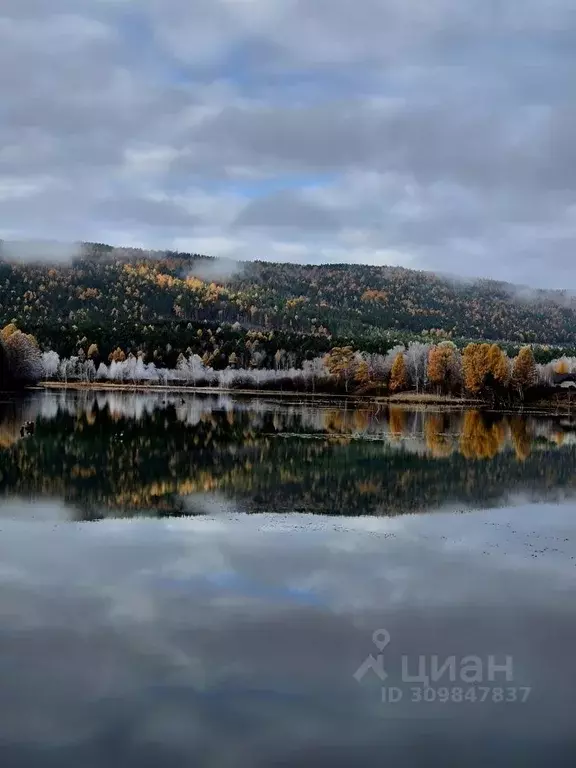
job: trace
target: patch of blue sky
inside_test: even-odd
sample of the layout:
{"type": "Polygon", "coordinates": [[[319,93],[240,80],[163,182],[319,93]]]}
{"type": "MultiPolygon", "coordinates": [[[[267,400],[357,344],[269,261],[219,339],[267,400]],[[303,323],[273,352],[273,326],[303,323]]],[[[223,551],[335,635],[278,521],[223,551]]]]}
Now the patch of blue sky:
{"type": "Polygon", "coordinates": [[[310,605],[319,605],[323,602],[318,595],[309,590],[304,590],[278,585],[266,584],[236,573],[223,573],[208,576],[207,580],[219,588],[231,590],[247,596],[278,601],[310,605]]]}
{"type": "Polygon", "coordinates": [[[264,41],[252,39],[232,46],[221,59],[211,62],[192,62],[187,64],[169,54],[167,50],[158,46],[153,29],[146,15],[129,4],[121,15],[119,26],[125,60],[144,67],[154,81],[170,87],[185,87],[200,83],[229,82],[243,97],[262,101],[268,107],[299,105],[318,105],[323,103],[378,94],[382,94],[382,87],[394,89],[393,79],[386,84],[386,72],[380,64],[370,62],[341,65],[319,63],[305,69],[296,69],[264,41]]]}
{"type": "Polygon", "coordinates": [[[264,100],[268,106],[279,106],[296,103],[303,104],[314,104],[370,94],[379,89],[381,74],[380,68],[367,68],[361,65],[319,65],[302,69],[296,69],[281,61],[274,59],[263,44],[242,43],[231,48],[224,57],[216,62],[201,64],[196,63],[187,65],[175,60],[170,63],[170,78],[174,83],[185,85],[196,82],[219,81],[229,82],[246,98],[264,100]]]}
{"type": "MultiPolygon", "coordinates": [[[[290,174],[284,173],[271,175],[259,178],[238,178],[224,173],[217,178],[211,178],[203,174],[199,176],[189,175],[186,180],[186,185],[200,187],[205,193],[213,195],[228,194],[244,198],[253,199],[263,198],[286,192],[329,186],[338,179],[338,173],[294,173],[290,174]]],[[[172,183],[168,177],[163,185],[166,192],[181,192],[183,188],[182,180],[177,177],[172,183]]]]}
{"type": "Polygon", "coordinates": [[[146,16],[135,8],[132,4],[128,4],[121,9],[119,18],[116,27],[122,42],[123,49],[128,57],[133,55],[138,56],[143,51],[153,51],[155,47],[153,30],[146,16]]]}
{"type": "Polygon", "coordinates": [[[286,602],[307,605],[321,605],[322,601],[318,595],[312,591],[292,588],[287,586],[267,584],[235,572],[220,572],[222,573],[196,574],[192,577],[151,576],[150,588],[157,590],[164,590],[171,593],[188,594],[194,590],[198,590],[202,584],[251,597],[263,599],[272,599],[277,602],[286,602]]]}
{"type": "Polygon", "coordinates": [[[225,187],[228,192],[234,193],[254,199],[265,197],[283,192],[325,186],[333,183],[338,174],[282,174],[267,178],[246,180],[233,180],[226,182],[225,187]]]}

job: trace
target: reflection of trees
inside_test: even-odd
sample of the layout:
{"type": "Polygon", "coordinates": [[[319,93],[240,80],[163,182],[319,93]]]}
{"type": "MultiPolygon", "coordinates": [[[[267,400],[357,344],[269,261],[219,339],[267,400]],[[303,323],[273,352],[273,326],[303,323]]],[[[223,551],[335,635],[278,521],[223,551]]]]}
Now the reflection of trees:
{"type": "Polygon", "coordinates": [[[453,450],[453,446],[446,434],[447,428],[447,421],[446,414],[438,413],[427,413],[424,424],[426,445],[432,457],[437,458],[444,458],[449,457],[453,450]]]}
{"type": "Polygon", "coordinates": [[[3,403],[0,407],[0,450],[8,448],[16,443],[21,439],[20,430],[23,423],[34,418],[34,410],[29,399],[24,398],[20,398],[3,403]]]}
{"type": "Polygon", "coordinates": [[[320,430],[330,433],[344,434],[361,433],[369,431],[371,424],[371,411],[352,408],[350,409],[342,409],[332,408],[321,413],[321,417],[317,425],[320,430]]]}
{"type": "Polygon", "coordinates": [[[349,432],[347,421],[348,412],[340,409],[331,409],[323,414],[323,425],[326,431],[330,433],[336,433],[349,432]]]}
{"type": "Polygon", "coordinates": [[[532,443],[532,438],[528,432],[526,420],[517,416],[510,418],[510,429],[512,441],[518,461],[524,461],[530,456],[532,443]]]}
{"type": "MultiPolygon", "coordinates": [[[[244,508],[254,511],[308,511],[329,514],[396,514],[457,501],[470,505],[491,503],[512,490],[543,491],[557,487],[572,488],[576,448],[570,443],[560,449],[551,441],[549,449],[530,452],[532,430],[521,416],[510,419],[510,450],[505,450],[509,422],[504,418],[490,420],[478,412],[461,414],[438,413],[412,414],[405,409],[389,409],[389,433],[385,416],[371,417],[364,411],[358,420],[352,409],[347,412],[283,409],[240,410],[202,408],[192,414],[187,405],[178,403],[139,412],[138,418],[126,415],[126,409],[109,403],[66,401],[58,412],[49,417],[37,416],[35,437],[9,442],[0,453],[0,494],[60,496],[79,510],[79,516],[91,520],[105,514],[185,514],[183,497],[217,491],[237,500],[244,508]],[[351,431],[359,431],[362,425],[368,432],[411,437],[395,447],[385,440],[350,439],[351,431]],[[318,439],[331,436],[339,419],[346,440],[318,439]]],[[[22,423],[23,408],[0,419],[0,433],[22,423]]],[[[559,432],[559,425],[549,421],[550,438],[559,432]]]]}
{"type": "Polygon", "coordinates": [[[390,432],[393,437],[397,439],[401,437],[406,432],[407,426],[407,413],[405,409],[395,406],[391,406],[389,409],[389,418],[390,432]]]}
{"type": "Polygon", "coordinates": [[[463,426],[460,441],[460,448],[464,457],[471,459],[493,459],[502,449],[506,439],[506,429],[503,420],[498,420],[489,425],[485,420],[481,412],[473,410],[465,413],[463,426]]]}
{"type": "Polygon", "coordinates": [[[16,423],[16,421],[4,421],[0,426],[0,449],[8,448],[20,439],[20,424],[16,423]]]}

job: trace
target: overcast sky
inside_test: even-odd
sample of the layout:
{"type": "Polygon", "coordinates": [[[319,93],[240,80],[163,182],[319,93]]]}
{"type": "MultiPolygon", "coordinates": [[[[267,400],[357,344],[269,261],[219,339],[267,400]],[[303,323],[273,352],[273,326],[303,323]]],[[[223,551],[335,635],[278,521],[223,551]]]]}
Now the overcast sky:
{"type": "Polygon", "coordinates": [[[159,248],[176,248],[230,257],[317,262],[393,264],[465,275],[489,276],[537,286],[576,287],[576,6],[573,0],[103,0],[2,0],[0,7],[0,237],[77,239],[159,248]]]}

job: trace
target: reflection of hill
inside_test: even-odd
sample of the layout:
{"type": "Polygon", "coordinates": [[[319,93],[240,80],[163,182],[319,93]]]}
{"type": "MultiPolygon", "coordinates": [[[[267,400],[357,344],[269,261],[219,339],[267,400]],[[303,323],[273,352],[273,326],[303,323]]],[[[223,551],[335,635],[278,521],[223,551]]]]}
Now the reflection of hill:
{"type": "MultiPolygon", "coordinates": [[[[54,409],[54,400],[38,400],[35,437],[8,443],[0,453],[0,492],[4,494],[60,496],[78,509],[85,520],[108,514],[184,514],[187,508],[182,498],[193,494],[218,492],[236,500],[249,511],[309,511],[330,514],[395,514],[447,504],[490,505],[512,491],[543,493],[558,488],[571,489],[576,483],[573,477],[576,448],[569,440],[559,449],[557,436],[568,428],[549,418],[546,423],[517,417],[487,419],[479,413],[428,413],[394,409],[377,413],[277,406],[252,403],[231,411],[228,403],[198,399],[135,406],[133,398],[65,399],[54,409]]],[[[21,423],[21,412],[1,419],[0,431],[21,423]]]]}

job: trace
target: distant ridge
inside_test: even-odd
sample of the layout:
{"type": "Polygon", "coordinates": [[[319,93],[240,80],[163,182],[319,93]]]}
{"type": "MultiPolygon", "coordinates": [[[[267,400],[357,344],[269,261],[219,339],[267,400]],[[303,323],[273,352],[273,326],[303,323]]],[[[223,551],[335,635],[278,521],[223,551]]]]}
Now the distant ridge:
{"type": "Polygon", "coordinates": [[[360,347],[381,348],[409,338],[468,340],[490,340],[517,345],[526,343],[576,347],[576,298],[567,291],[534,290],[488,279],[467,280],[399,267],[349,264],[311,265],[257,261],[242,263],[193,254],[111,247],[105,244],[83,243],[70,260],[49,264],[35,257],[33,248],[19,261],[10,260],[10,248],[0,247],[0,325],[11,321],[70,352],[85,335],[91,342],[97,328],[113,343],[115,333],[129,345],[149,342],[150,329],[162,324],[169,325],[173,334],[198,324],[214,326],[238,324],[242,329],[309,336],[310,346],[327,347],[329,339],[348,340],[360,347]]]}

